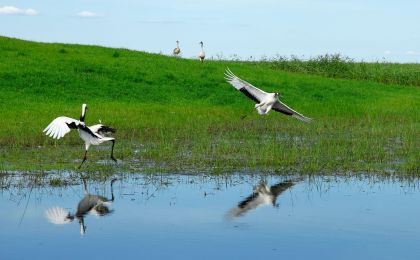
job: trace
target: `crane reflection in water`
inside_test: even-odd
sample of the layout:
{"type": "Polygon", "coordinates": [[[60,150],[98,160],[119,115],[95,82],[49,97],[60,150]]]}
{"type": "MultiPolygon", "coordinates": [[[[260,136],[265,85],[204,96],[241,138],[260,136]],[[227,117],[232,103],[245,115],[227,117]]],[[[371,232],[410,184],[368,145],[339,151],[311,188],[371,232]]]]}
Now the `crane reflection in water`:
{"type": "Polygon", "coordinates": [[[253,193],[244,199],[243,201],[239,202],[237,206],[233,208],[228,212],[226,216],[228,219],[232,219],[237,218],[243,216],[250,211],[264,205],[271,205],[274,207],[278,207],[277,199],[280,194],[293,187],[300,179],[298,180],[289,180],[282,182],[276,184],[270,187],[263,181],[258,186],[254,188],[253,193]]]}
{"type": "Polygon", "coordinates": [[[98,216],[106,216],[111,214],[113,210],[109,208],[110,204],[114,201],[113,186],[114,182],[118,179],[113,179],[110,184],[111,188],[111,198],[109,199],[103,196],[99,195],[93,195],[89,193],[87,187],[86,180],[82,178],[83,182],[85,195],[78,204],[76,213],[72,214],[67,210],[61,207],[54,207],[50,208],[45,211],[45,216],[49,222],[58,225],[71,223],[75,218],[79,221],[80,227],[80,232],[83,236],[85,234],[87,228],[84,220],[85,216],[89,213],[98,216]]]}

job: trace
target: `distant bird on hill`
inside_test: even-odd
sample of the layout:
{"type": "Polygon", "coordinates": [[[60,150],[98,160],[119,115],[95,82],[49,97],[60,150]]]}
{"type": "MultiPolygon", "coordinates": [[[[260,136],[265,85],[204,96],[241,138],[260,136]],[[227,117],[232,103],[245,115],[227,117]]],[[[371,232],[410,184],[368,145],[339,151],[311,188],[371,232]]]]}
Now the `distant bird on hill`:
{"type": "Polygon", "coordinates": [[[173,55],[178,56],[181,52],[181,50],[179,46],[179,42],[177,39],[176,44],[177,42],[177,46],[173,51],[173,55]]]}
{"type": "Polygon", "coordinates": [[[201,40],[199,44],[201,45],[201,50],[198,56],[201,62],[203,62],[205,58],[205,53],[203,47],[203,43],[201,40]]]}
{"type": "Polygon", "coordinates": [[[304,116],[296,111],[295,111],[279,100],[279,93],[268,93],[260,89],[241,79],[235,75],[228,69],[226,69],[225,75],[228,82],[233,86],[255,102],[256,102],[255,108],[260,115],[265,115],[272,109],[278,112],[291,116],[308,123],[313,119],[304,116]]]}
{"type": "Polygon", "coordinates": [[[97,124],[89,127],[85,125],[85,117],[87,108],[87,104],[82,104],[82,112],[79,120],[63,116],[58,117],[51,122],[43,131],[46,135],[56,139],[59,139],[71,131],[71,129],[77,129],[80,137],[85,143],[85,151],[83,160],[79,167],[80,168],[87,158],[87,152],[91,144],[92,145],[98,145],[104,142],[108,141],[112,142],[111,154],[110,156],[113,161],[117,162],[113,155],[113,153],[115,142],[115,138],[105,136],[106,134],[111,133],[115,133],[115,129],[101,124],[97,124]]]}

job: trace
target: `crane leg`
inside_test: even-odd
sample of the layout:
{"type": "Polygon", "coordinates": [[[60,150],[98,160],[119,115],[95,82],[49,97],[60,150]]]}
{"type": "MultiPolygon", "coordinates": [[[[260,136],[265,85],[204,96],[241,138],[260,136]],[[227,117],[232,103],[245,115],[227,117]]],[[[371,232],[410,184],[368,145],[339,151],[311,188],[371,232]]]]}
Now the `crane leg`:
{"type": "Polygon", "coordinates": [[[110,158],[115,162],[116,162],[118,161],[114,158],[113,154],[115,142],[115,140],[111,140],[112,142],[111,154],[110,158]]]}
{"type": "Polygon", "coordinates": [[[83,159],[81,163],[78,168],[80,169],[84,162],[86,161],[87,157],[87,150],[85,150],[84,158],[83,159]]]}
{"type": "Polygon", "coordinates": [[[117,179],[113,179],[111,182],[111,186],[110,184],[111,188],[111,197],[112,195],[110,202],[113,202],[114,200],[113,185],[116,180],[117,182],[117,179]]]}

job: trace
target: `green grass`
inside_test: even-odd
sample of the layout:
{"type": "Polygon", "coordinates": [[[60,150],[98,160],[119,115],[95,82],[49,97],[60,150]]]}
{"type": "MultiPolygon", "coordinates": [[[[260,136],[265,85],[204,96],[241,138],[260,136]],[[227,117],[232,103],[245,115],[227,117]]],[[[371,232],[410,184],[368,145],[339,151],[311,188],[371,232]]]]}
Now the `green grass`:
{"type": "MultiPolygon", "coordinates": [[[[294,73],[285,70],[275,62],[208,61],[202,64],[196,61],[134,51],[93,46],[36,43],[0,37],[0,107],[2,122],[0,129],[0,167],[5,170],[18,169],[73,169],[82,155],[84,146],[75,131],[57,142],[41,132],[55,116],[64,115],[79,118],[82,103],[87,103],[89,108],[86,120],[89,125],[99,121],[117,128],[115,156],[123,161],[119,165],[97,164],[102,160],[108,160],[109,152],[107,144],[90,150],[90,157],[83,169],[90,170],[112,169],[128,171],[199,171],[222,172],[248,170],[258,171],[319,173],[368,172],[396,172],[400,174],[419,174],[420,148],[420,90],[415,83],[406,84],[382,79],[379,73],[357,81],[339,73],[317,73],[309,71],[294,73]],[[226,67],[242,78],[268,91],[278,91],[283,95],[282,100],[296,110],[314,119],[313,123],[307,124],[274,112],[264,117],[258,115],[253,108],[253,103],[226,82],[223,75],[226,67]]],[[[371,64],[388,67],[382,71],[405,71],[407,67],[402,64],[371,64]]],[[[419,74],[413,73],[413,82],[417,82],[419,74]]],[[[340,71],[332,65],[326,71],[340,71]]],[[[411,64],[417,71],[420,65],[411,64]]]]}

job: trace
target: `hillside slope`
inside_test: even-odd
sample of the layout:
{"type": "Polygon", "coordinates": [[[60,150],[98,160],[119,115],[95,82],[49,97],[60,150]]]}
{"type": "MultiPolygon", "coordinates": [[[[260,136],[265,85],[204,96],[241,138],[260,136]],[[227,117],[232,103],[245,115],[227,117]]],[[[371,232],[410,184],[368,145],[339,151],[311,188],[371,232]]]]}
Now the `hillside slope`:
{"type": "MultiPolygon", "coordinates": [[[[116,154],[135,169],[157,168],[167,170],[238,170],[251,168],[275,171],[331,172],[360,171],[419,173],[420,99],[420,89],[416,87],[389,85],[366,81],[334,79],[277,70],[268,62],[207,61],[202,64],[197,61],[141,52],[92,46],[38,43],[0,37],[0,86],[2,125],[0,132],[0,144],[2,148],[2,164],[5,169],[26,168],[34,164],[47,168],[67,168],[83,149],[76,132],[56,143],[42,134],[42,130],[55,116],[64,115],[78,118],[82,102],[89,105],[87,122],[96,123],[99,119],[118,128],[116,154]],[[268,91],[278,91],[283,95],[282,100],[296,110],[315,119],[310,125],[274,112],[265,117],[257,115],[250,101],[224,81],[224,71],[228,67],[240,77],[268,91]]],[[[106,157],[92,151],[93,160],[106,157]]]]}

